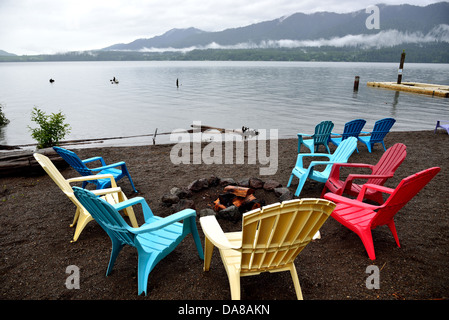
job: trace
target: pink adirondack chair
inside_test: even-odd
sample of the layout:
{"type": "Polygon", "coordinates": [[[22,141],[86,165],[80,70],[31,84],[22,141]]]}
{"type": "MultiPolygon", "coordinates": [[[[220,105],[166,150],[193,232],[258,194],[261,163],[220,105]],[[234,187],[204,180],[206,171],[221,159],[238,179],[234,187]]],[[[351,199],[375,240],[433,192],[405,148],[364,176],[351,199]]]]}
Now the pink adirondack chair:
{"type": "Polygon", "coordinates": [[[337,204],[331,216],[343,225],[354,232],[360,237],[371,260],[375,260],[375,254],[371,230],[383,225],[387,225],[392,233],[399,248],[400,246],[393,217],[403,207],[440,171],[440,167],[433,167],[412,175],[403,179],[395,189],[388,188],[383,186],[368,184],[363,185],[362,189],[357,199],[351,199],[331,193],[326,193],[324,198],[337,204]],[[376,206],[362,202],[366,190],[371,188],[390,194],[389,198],[382,205],[376,206]]]}
{"type": "MultiPolygon", "coordinates": [[[[359,179],[367,180],[366,183],[370,184],[383,185],[388,179],[392,177],[397,169],[404,160],[406,156],[406,145],[398,143],[388,149],[381,157],[376,165],[356,163],[348,163],[334,164],[329,177],[324,186],[321,196],[322,199],[327,191],[329,191],[338,195],[347,194],[353,196],[357,196],[360,192],[362,188],[362,185],[354,183],[354,180],[359,179]],[[357,168],[366,168],[371,170],[371,174],[349,174],[344,181],[340,179],[340,167],[357,168]]],[[[367,189],[364,195],[365,199],[373,200],[380,204],[384,202],[382,194],[380,191],[373,189],[367,189]]]]}

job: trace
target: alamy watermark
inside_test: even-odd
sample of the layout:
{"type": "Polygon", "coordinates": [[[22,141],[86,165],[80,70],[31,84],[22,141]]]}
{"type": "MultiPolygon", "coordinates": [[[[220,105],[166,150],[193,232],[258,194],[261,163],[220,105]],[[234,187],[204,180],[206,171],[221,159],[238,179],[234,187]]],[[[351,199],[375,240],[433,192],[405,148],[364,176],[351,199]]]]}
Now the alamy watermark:
{"type": "Polygon", "coordinates": [[[375,6],[376,5],[371,5],[366,8],[365,13],[370,14],[367,18],[365,22],[365,25],[367,29],[380,29],[380,12],[379,7],[375,6]]]}
{"type": "Polygon", "coordinates": [[[260,164],[259,173],[262,175],[274,175],[278,169],[278,129],[272,129],[268,130],[264,129],[250,130],[243,132],[240,130],[227,130],[223,133],[215,129],[201,130],[201,122],[193,121],[193,132],[191,133],[184,129],[173,130],[170,136],[170,142],[177,142],[172,148],[170,154],[170,159],[173,164],[245,164],[245,144],[247,148],[247,164],[260,164]],[[201,144],[208,143],[203,147],[201,144]]]}
{"type": "Polygon", "coordinates": [[[67,289],[80,289],[80,270],[78,266],[74,265],[69,265],[66,269],[66,273],[69,274],[65,282],[65,285],[67,289]]]}
{"type": "Polygon", "coordinates": [[[367,267],[365,272],[369,275],[366,280],[366,288],[369,289],[380,289],[380,271],[378,267],[374,265],[371,265],[367,267]]]}

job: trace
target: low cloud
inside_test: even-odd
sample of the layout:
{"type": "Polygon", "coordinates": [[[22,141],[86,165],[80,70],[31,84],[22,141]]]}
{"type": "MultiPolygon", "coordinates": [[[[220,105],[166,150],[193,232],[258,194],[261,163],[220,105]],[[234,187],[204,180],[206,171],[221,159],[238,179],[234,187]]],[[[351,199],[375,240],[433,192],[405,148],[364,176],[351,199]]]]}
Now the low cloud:
{"type": "Polygon", "coordinates": [[[213,42],[205,46],[194,46],[180,49],[174,48],[145,48],[139,51],[146,52],[187,52],[195,50],[216,49],[255,49],[278,48],[296,48],[319,47],[327,46],[334,47],[359,47],[365,49],[391,47],[403,44],[421,44],[437,42],[449,42],[449,25],[442,24],[432,29],[427,35],[420,32],[404,32],[396,30],[389,30],[381,31],[375,34],[347,35],[343,37],[337,37],[329,39],[305,40],[269,40],[258,43],[241,43],[234,45],[223,45],[213,42]]]}

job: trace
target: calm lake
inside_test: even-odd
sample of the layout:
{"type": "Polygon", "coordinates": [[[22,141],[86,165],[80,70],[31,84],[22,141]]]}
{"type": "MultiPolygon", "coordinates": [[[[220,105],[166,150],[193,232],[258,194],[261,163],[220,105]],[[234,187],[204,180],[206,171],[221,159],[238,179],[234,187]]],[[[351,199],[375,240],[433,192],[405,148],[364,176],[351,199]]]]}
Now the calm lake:
{"type": "MultiPolygon", "coordinates": [[[[36,127],[30,118],[34,105],[49,114],[62,111],[71,127],[71,133],[64,140],[90,139],[150,135],[157,129],[158,133],[169,133],[176,129],[189,129],[193,122],[200,122],[204,125],[235,130],[244,126],[257,129],[277,129],[279,138],[294,138],[298,132],[312,133],[316,124],[323,120],[333,120],[335,132],[341,132],[345,122],[359,117],[368,121],[363,131],[370,131],[376,120],[386,117],[394,117],[397,121],[392,130],[396,131],[417,130],[433,130],[437,119],[449,119],[449,99],[368,87],[367,81],[396,81],[399,63],[339,63],[317,62],[186,62],[170,61],[162,62],[64,62],[0,63],[0,103],[6,116],[11,122],[0,130],[0,144],[19,145],[34,143],[27,126],[36,127]],[[360,76],[359,92],[353,92],[354,76],[360,76]],[[113,77],[120,81],[117,85],[110,82],[113,77]],[[55,83],[48,82],[51,77],[55,83]]],[[[449,85],[449,64],[414,64],[405,62],[402,82],[422,82],[449,85]]],[[[102,145],[127,145],[152,144],[152,136],[109,141],[102,145]]],[[[168,142],[167,136],[157,136],[156,143],[168,142]]]]}

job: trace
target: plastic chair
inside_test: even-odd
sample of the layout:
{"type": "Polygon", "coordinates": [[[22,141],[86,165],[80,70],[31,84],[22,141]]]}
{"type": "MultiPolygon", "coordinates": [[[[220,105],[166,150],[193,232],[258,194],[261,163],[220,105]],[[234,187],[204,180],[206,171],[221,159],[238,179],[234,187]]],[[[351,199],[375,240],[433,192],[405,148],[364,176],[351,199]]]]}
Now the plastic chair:
{"type": "MultiPolygon", "coordinates": [[[[392,177],[397,169],[405,159],[406,155],[406,145],[398,143],[391,147],[386,151],[375,165],[356,163],[334,164],[328,179],[325,184],[321,196],[323,198],[328,189],[331,192],[340,195],[344,193],[353,196],[357,196],[360,192],[362,188],[362,185],[354,183],[354,180],[359,179],[366,180],[366,183],[370,184],[383,185],[388,179],[392,177]],[[372,172],[369,174],[358,174],[350,173],[344,181],[340,179],[340,168],[357,168],[368,169],[372,172]]],[[[371,189],[366,190],[364,195],[365,199],[373,200],[380,204],[384,203],[381,191],[371,189]]]]}
{"type": "Polygon", "coordinates": [[[371,260],[375,260],[375,254],[371,230],[383,225],[387,225],[392,233],[399,248],[400,246],[393,217],[440,171],[440,167],[433,167],[410,176],[402,180],[397,187],[393,189],[373,184],[364,184],[357,199],[351,199],[331,193],[326,193],[324,197],[329,200],[335,202],[337,205],[331,216],[343,225],[354,232],[360,237],[371,260]],[[365,192],[369,189],[374,189],[390,195],[383,205],[376,206],[362,202],[365,192]]]}
{"type": "Polygon", "coordinates": [[[112,271],[116,259],[120,251],[125,245],[129,245],[137,249],[138,257],[138,294],[147,294],[147,290],[148,276],[155,266],[160,261],[175,249],[180,242],[189,234],[193,236],[200,259],[204,258],[203,252],[196,225],[196,212],[191,209],[186,209],[164,218],[159,217],[154,215],[147,203],[142,197],[138,197],[113,205],[94,195],[91,191],[77,187],[73,187],[75,196],[106,232],[109,236],[112,242],[112,249],[109,263],[106,274],[109,275],[112,271]],[[132,228],[123,220],[118,211],[130,206],[141,204],[145,222],[140,228],[132,228]]]}
{"type": "Polygon", "coordinates": [[[339,145],[332,155],[324,154],[298,154],[296,163],[293,169],[287,185],[289,188],[295,175],[299,180],[297,188],[295,192],[295,196],[299,196],[300,193],[308,177],[309,178],[319,182],[325,183],[329,177],[332,167],[336,163],[346,163],[356,148],[357,144],[357,139],[354,137],[350,137],[339,144],[339,145]],[[327,157],[329,161],[312,161],[307,168],[304,167],[303,160],[304,157],[327,157]],[[325,168],[321,171],[315,169],[316,166],[321,166],[325,164],[325,168]]]}
{"type": "MultiPolygon", "coordinates": [[[[384,140],[385,136],[389,133],[391,128],[395,124],[396,120],[392,118],[385,118],[380,120],[376,121],[373,129],[369,136],[358,136],[358,140],[363,143],[367,146],[369,152],[371,152],[373,148],[375,143],[381,143],[386,152],[386,146],[385,148],[384,140]]],[[[362,132],[363,133],[370,133],[368,132],[362,132]]]]}
{"type": "MultiPolygon", "coordinates": [[[[76,242],[86,225],[94,219],[92,217],[76,198],[71,187],[70,183],[83,182],[87,180],[104,179],[109,179],[112,188],[91,191],[98,196],[103,195],[107,202],[114,203],[118,203],[127,200],[126,196],[116,184],[113,176],[109,174],[77,177],[78,178],[65,179],[49,158],[44,155],[38,153],[34,153],[33,156],[49,176],[64,193],[76,206],[76,210],[73,222],[69,227],[74,227],[76,223],[75,233],[72,242],[76,242]]],[[[138,226],[133,209],[131,208],[127,208],[123,211],[129,218],[134,227],[138,226]]]]}
{"type": "Polygon", "coordinates": [[[324,145],[328,153],[330,152],[328,145],[330,135],[334,125],[332,121],[323,121],[317,125],[316,125],[315,129],[315,133],[312,135],[300,133],[297,134],[298,138],[298,153],[300,153],[301,144],[303,144],[309,149],[311,153],[314,153],[315,148],[317,153],[320,145],[324,145]],[[308,136],[313,139],[309,139],[303,140],[303,136],[308,136]]]}
{"type": "Polygon", "coordinates": [[[449,121],[442,120],[438,120],[436,126],[434,130],[434,133],[436,133],[438,128],[441,128],[446,130],[449,135],[449,121]]]}
{"type": "MultiPolygon", "coordinates": [[[[333,143],[334,145],[338,146],[341,142],[350,137],[353,137],[358,138],[360,133],[366,122],[366,120],[362,119],[356,119],[346,123],[342,134],[332,133],[329,142],[333,143]],[[332,135],[338,135],[341,137],[332,137],[332,135]]],[[[358,153],[358,148],[357,151],[358,153]]]]}
{"type": "Polygon", "coordinates": [[[240,300],[240,277],[245,276],[257,275],[263,272],[271,272],[290,271],[298,301],[303,299],[302,293],[294,262],[299,253],[310,243],[323,224],[328,218],[335,206],[332,202],[321,199],[296,199],[262,207],[244,214],[242,220],[242,231],[224,233],[214,216],[207,216],[200,218],[200,223],[205,235],[205,251],[204,270],[209,271],[214,245],[218,248],[228,276],[232,300],[240,300]]]}
{"type": "MultiPolygon", "coordinates": [[[[100,174],[112,174],[117,182],[123,177],[127,176],[135,193],[137,192],[132,179],[130,175],[126,166],[125,162],[122,161],[114,164],[107,165],[101,156],[98,156],[83,160],[80,159],[77,154],[69,150],[58,147],[52,147],[64,160],[82,176],[100,174]],[[87,168],[86,163],[94,162],[95,161],[100,161],[102,166],[94,168],[87,168]]],[[[95,184],[97,189],[106,188],[110,186],[110,180],[106,179],[99,179],[97,180],[91,180],[83,182],[83,188],[89,183],[95,184]]]]}

